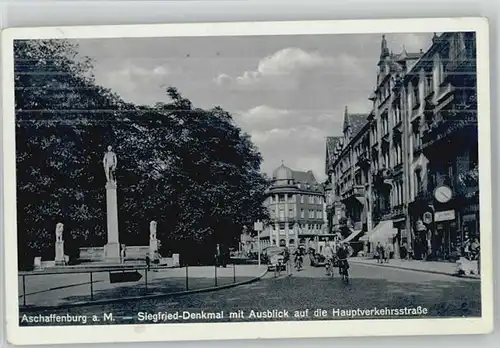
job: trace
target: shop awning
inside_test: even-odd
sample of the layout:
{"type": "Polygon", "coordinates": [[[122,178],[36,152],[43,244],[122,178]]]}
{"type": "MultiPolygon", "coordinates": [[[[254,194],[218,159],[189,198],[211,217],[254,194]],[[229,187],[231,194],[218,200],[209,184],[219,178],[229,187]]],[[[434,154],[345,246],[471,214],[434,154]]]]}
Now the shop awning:
{"type": "Polygon", "coordinates": [[[363,205],[367,204],[366,203],[366,198],[364,197],[356,197],[357,200],[363,205]]]}
{"type": "Polygon", "coordinates": [[[364,231],[360,230],[356,231],[355,230],[351,230],[351,234],[342,241],[345,242],[349,242],[357,236],[361,234],[364,231]]]}
{"type": "Polygon", "coordinates": [[[388,240],[388,239],[393,237],[397,234],[397,230],[393,226],[393,220],[386,220],[382,221],[370,231],[359,239],[361,241],[368,241],[374,243],[379,242],[377,241],[384,242],[388,240]]]}

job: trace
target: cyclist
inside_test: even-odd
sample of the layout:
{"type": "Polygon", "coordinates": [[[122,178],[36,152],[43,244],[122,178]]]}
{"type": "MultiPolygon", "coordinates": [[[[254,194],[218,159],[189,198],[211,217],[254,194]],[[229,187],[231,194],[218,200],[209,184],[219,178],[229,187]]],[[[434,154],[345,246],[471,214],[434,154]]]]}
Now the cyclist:
{"type": "Polygon", "coordinates": [[[323,255],[325,258],[325,267],[326,275],[330,276],[333,272],[333,264],[335,253],[334,249],[331,242],[328,242],[325,246],[324,250],[323,255]]]}
{"type": "Polygon", "coordinates": [[[295,266],[297,269],[301,268],[301,266],[303,262],[303,255],[304,257],[303,249],[300,247],[298,247],[294,252],[294,262],[295,266]],[[299,260],[300,262],[300,267],[299,264],[299,260]]]}
{"type": "Polygon", "coordinates": [[[282,254],[283,258],[283,263],[285,266],[288,276],[291,276],[292,274],[290,258],[290,253],[288,247],[285,246],[284,249],[281,254],[282,254]]]}
{"type": "Polygon", "coordinates": [[[349,256],[349,251],[348,247],[346,243],[341,243],[337,251],[337,255],[339,263],[338,262],[339,272],[340,274],[343,268],[345,270],[349,269],[349,264],[347,260],[349,256]]]}

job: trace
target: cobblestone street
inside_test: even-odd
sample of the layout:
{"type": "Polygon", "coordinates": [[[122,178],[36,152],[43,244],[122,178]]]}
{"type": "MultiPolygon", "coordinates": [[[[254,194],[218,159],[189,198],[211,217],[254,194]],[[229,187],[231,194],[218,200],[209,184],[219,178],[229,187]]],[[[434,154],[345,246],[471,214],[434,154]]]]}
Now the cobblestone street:
{"type": "MultiPolygon", "coordinates": [[[[317,309],[329,310],[327,319],[347,319],[342,316],[332,316],[332,310],[371,310],[375,308],[382,309],[422,308],[427,310],[427,314],[421,317],[440,317],[479,316],[481,311],[480,294],[480,282],[476,280],[457,278],[451,276],[352,263],[350,271],[352,280],[345,286],[338,277],[330,278],[326,277],[323,268],[313,268],[308,266],[300,272],[294,272],[292,276],[281,275],[276,279],[271,272],[261,281],[224,290],[158,299],[147,299],[100,306],[93,306],[46,312],[41,314],[97,315],[100,319],[104,313],[112,313],[115,324],[125,324],[153,321],[140,321],[139,314],[164,312],[171,313],[179,312],[182,318],[166,322],[184,322],[182,315],[184,311],[192,313],[212,313],[224,311],[224,317],[216,320],[225,321],[259,320],[247,317],[251,311],[287,310],[291,313],[308,309],[309,317],[299,319],[314,319],[311,314],[317,309]],[[229,312],[243,311],[244,318],[229,318],[229,312]]],[[[379,313],[360,316],[366,318],[380,317],[379,313]]],[[[392,318],[411,318],[416,316],[392,316],[392,318]]],[[[204,320],[189,319],[190,323],[204,320]]],[[[283,319],[294,320],[290,317],[283,319]]]]}

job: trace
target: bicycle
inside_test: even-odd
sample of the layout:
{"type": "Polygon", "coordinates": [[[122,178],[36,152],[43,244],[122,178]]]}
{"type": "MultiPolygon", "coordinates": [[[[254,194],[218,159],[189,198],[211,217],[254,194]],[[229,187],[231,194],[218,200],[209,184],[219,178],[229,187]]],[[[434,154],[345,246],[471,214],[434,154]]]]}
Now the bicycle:
{"type": "Polygon", "coordinates": [[[299,256],[295,261],[295,267],[297,271],[299,271],[303,268],[302,267],[303,260],[301,256],[299,256]]]}
{"type": "Polygon", "coordinates": [[[278,260],[275,265],[274,273],[274,277],[276,278],[280,276],[281,272],[282,264],[282,260],[278,260]]]}
{"type": "Polygon", "coordinates": [[[349,282],[349,276],[347,259],[339,259],[339,273],[342,277],[343,282],[346,284],[350,283],[349,282]]]}
{"type": "Polygon", "coordinates": [[[328,258],[330,259],[326,260],[326,269],[327,275],[333,278],[334,276],[334,262],[333,258],[328,258]]]}

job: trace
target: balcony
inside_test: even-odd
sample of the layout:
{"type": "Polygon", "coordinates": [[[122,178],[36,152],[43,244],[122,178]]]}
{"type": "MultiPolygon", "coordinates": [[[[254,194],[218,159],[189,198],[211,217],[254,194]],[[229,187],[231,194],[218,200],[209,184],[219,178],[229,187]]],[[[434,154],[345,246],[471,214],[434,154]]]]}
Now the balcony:
{"type": "Polygon", "coordinates": [[[369,167],[370,163],[368,152],[365,152],[359,155],[359,156],[356,164],[361,168],[365,168],[369,167]]]}
{"type": "Polygon", "coordinates": [[[392,179],[393,175],[393,171],[390,169],[382,168],[384,169],[380,169],[373,174],[373,181],[374,185],[378,185],[391,184],[392,179]]]}
{"type": "Polygon", "coordinates": [[[422,137],[422,147],[426,148],[439,141],[446,138],[455,133],[464,129],[470,128],[477,127],[477,113],[473,112],[465,112],[461,113],[455,112],[446,119],[438,121],[434,121],[424,133],[422,137]],[[460,115],[460,118],[456,117],[451,117],[460,115]]]}
{"type": "Polygon", "coordinates": [[[348,195],[359,196],[364,196],[365,192],[365,188],[364,185],[355,185],[351,187],[347,192],[348,195]]]}
{"type": "Polygon", "coordinates": [[[404,216],[405,212],[404,211],[404,205],[400,204],[402,205],[398,205],[392,208],[392,217],[394,218],[404,216]]]}
{"type": "Polygon", "coordinates": [[[400,163],[395,166],[394,165],[393,172],[393,177],[396,177],[403,173],[403,163],[400,163]]]}
{"type": "Polygon", "coordinates": [[[365,191],[365,186],[363,185],[355,185],[351,187],[350,187],[341,194],[342,201],[345,201],[352,198],[360,197],[364,197],[365,191]]]}
{"type": "Polygon", "coordinates": [[[380,220],[387,220],[392,219],[393,215],[393,209],[389,208],[386,209],[382,210],[381,209],[380,216],[380,220]]]}

